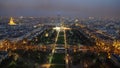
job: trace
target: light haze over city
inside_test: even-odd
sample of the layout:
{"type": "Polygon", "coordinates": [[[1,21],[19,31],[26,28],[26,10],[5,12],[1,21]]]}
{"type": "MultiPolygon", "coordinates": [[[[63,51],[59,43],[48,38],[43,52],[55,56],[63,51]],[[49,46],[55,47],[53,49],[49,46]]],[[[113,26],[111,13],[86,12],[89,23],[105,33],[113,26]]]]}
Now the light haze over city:
{"type": "Polygon", "coordinates": [[[110,16],[115,15],[119,15],[120,10],[119,6],[120,8],[120,1],[118,0],[0,0],[0,15],[5,16],[14,15],[12,16],[16,15],[21,16],[21,15],[24,16],[54,16],[58,14],[60,14],[66,16],[91,16],[108,15],[110,16]]]}

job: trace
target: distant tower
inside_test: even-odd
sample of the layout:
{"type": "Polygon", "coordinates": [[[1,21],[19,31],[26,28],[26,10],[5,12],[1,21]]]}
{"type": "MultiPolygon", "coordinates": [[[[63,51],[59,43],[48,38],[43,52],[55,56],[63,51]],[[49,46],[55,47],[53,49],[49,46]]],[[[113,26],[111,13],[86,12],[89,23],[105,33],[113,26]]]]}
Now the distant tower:
{"type": "Polygon", "coordinates": [[[78,19],[74,19],[76,20],[74,21],[76,26],[80,25],[79,24],[79,20],[78,19]]]}
{"type": "Polygon", "coordinates": [[[64,26],[64,19],[62,17],[61,22],[60,26],[61,25],[63,28],[64,26]]]}
{"type": "Polygon", "coordinates": [[[9,23],[7,24],[12,25],[16,25],[16,23],[14,22],[12,17],[11,16],[9,23]]]}
{"type": "Polygon", "coordinates": [[[59,11],[56,18],[57,27],[58,26],[60,26],[61,22],[61,16],[59,11]]]}

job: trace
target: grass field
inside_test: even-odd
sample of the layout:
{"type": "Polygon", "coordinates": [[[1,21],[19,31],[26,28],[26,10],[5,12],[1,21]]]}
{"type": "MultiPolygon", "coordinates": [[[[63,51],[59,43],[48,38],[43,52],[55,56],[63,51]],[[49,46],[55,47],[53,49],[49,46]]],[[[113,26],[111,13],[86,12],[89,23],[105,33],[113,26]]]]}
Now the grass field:
{"type": "Polygon", "coordinates": [[[55,64],[53,63],[58,64],[65,64],[65,59],[64,61],[65,55],[66,54],[61,54],[55,53],[53,56],[53,58],[52,63],[55,64]]]}
{"type": "Polygon", "coordinates": [[[63,53],[64,54],[59,53],[61,54],[55,53],[53,56],[52,64],[54,64],[49,68],[65,68],[65,62],[64,57],[65,59],[65,54],[63,53]]]}

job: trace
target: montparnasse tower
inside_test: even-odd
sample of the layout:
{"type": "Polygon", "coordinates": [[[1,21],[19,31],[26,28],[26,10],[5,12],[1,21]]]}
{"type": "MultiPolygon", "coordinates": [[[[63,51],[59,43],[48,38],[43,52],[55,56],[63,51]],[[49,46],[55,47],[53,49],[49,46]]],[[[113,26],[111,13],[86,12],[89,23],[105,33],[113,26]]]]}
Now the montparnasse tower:
{"type": "Polygon", "coordinates": [[[11,16],[9,23],[7,24],[12,25],[16,25],[16,23],[14,22],[12,17],[11,16]]]}

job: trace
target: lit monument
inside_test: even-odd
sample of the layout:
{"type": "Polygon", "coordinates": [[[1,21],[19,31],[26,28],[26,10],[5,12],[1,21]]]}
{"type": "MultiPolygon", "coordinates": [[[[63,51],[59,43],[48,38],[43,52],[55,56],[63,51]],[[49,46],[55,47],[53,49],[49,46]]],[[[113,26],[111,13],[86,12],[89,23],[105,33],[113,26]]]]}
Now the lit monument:
{"type": "Polygon", "coordinates": [[[7,24],[12,25],[16,25],[16,23],[14,22],[12,17],[11,16],[9,23],[7,24]]]}

